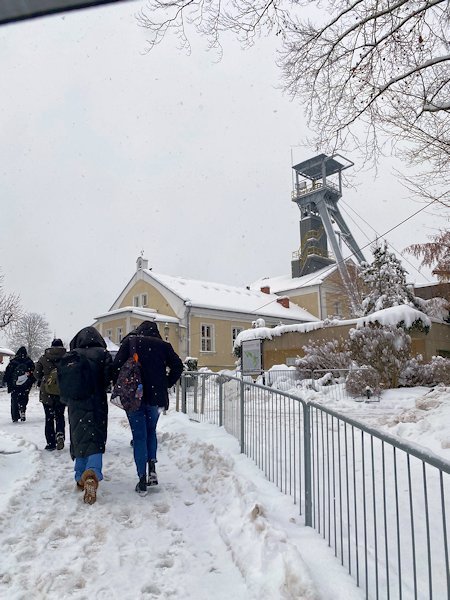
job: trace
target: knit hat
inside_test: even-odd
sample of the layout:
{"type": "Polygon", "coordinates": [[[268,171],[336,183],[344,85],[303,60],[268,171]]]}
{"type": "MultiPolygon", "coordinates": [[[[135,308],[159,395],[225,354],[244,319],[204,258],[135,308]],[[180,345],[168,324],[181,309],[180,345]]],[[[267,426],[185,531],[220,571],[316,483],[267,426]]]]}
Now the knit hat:
{"type": "Polygon", "coordinates": [[[63,347],[63,343],[61,339],[57,338],[53,340],[51,344],[52,347],[63,347]]]}

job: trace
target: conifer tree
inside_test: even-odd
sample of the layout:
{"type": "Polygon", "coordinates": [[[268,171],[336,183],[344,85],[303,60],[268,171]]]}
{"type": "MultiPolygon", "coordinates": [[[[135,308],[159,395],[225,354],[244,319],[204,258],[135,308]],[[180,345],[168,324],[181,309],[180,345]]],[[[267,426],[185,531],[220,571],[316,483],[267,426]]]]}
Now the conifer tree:
{"type": "Polygon", "coordinates": [[[362,302],[363,314],[365,316],[382,309],[406,304],[420,310],[421,306],[408,286],[406,279],[407,272],[403,267],[400,261],[394,253],[389,252],[386,241],[381,244],[377,242],[373,248],[373,262],[363,268],[360,275],[365,284],[368,294],[362,302]]]}

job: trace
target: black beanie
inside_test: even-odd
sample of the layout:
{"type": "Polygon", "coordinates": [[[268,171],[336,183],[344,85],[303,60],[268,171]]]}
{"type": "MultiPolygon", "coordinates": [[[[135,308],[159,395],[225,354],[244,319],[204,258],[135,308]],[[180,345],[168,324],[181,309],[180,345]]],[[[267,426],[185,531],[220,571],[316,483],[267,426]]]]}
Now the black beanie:
{"type": "Polygon", "coordinates": [[[63,343],[61,339],[57,338],[53,340],[51,344],[52,347],[63,347],[63,343]]]}

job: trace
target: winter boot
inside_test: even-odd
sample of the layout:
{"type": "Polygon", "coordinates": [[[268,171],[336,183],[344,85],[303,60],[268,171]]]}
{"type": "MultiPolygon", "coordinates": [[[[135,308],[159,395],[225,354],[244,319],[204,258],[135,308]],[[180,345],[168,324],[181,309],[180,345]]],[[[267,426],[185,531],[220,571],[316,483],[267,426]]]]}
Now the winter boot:
{"type": "Polygon", "coordinates": [[[158,485],[158,481],[155,467],[156,461],[153,459],[148,462],[148,476],[147,485],[150,486],[158,485]]]}
{"type": "Polygon", "coordinates": [[[141,477],[136,485],[135,490],[138,494],[142,496],[146,496],[147,494],[147,486],[146,479],[145,475],[141,477]]]}
{"type": "Polygon", "coordinates": [[[54,451],[56,448],[56,446],[51,444],[47,444],[45,447],[45,450],[50,451],[54,451]]]}
{"type": "Polygon", "coordinates": [[[21,410],[20,413],[20,420],[22,421],[26,421],[26,415],[24,410],[21,410]]]}
{"type": "Polygon", "coordinates": [[[61,450],[64,449],[64,442],[65,444],[64,434],[62,433],[58,433],[56,436],[56,448],[57,450],[61,450]]]}
{"type": "Polygon", "coordinates": [[[83,486],[84,490],[84,502],[88,504],[94,504],[96,501],[96,494],[98,486],[98,479],[95,473],[91,468],[83,472],[80,482],[83,486]]]}

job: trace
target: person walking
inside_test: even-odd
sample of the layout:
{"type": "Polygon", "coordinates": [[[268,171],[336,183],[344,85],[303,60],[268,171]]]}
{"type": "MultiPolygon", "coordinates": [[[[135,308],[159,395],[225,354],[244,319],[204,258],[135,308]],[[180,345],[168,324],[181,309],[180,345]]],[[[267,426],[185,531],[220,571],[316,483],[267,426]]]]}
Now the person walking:
{"type": "Polygon", "coordinates": [[[132,433],[134,459],[139,480],[135,488],[140,495],[147,495],[147,485],[154,485],[158,483],[155,465],[157,461],[157,441],[156,428],[159,417],[161,411],[168,408],[169,403],[168,388],[172,387],[179,379],[183,370],[183,363],[169,342],[162,340],[155,322],[145,321],[138,326],[136,330],[124,338],[113,362],[113,383],[117,381],[120,369],[127,359],[137,354],[140,366],[143,390],[142,402],[138,409],[127,414],[132,433]]]}
{"type": "Polygon", "coordinates": [[[7,392],[11,394],[11,413],[12,421],[16,424],[19,420],[26,421],[26,410],[29,398],[29,393],[32,386],[36,379],[33,374],[35,366],[32,360],[28,355],[26,348],[23,346],[17,350],[15,357],[11,360],[6,368],[3,381],[7,386],[7,392]]]}
{"type": "Polygon", "coordinates": [[[98,484],[103,479],[102,466],[106,443],[108,411],[106,391],[110,383],[112,358],[106,347],[105,341],[99,332],[92,326],[81,329],[70,342],[70,350],[60,362],[58,366],[58,377],[61,393],[61,401],[68,406],[70,437],[70,450],[74,463],[74,471],[77,488],[84,491],[84,503],[91,504],[96,502],[98,484]]]}
{"type": "Polygon", "coordinates": [[[56,371],[57,366],[61,358],[67,353],[60,338],[52,340],[51,347],[46,349],[44,353],[36,362],[34,374],[40,391],[39,396],[40,401],[43,405],[45,416],[45,436],[47,444],[45,450],[51,451],[64,449],[65,440],[65,406],[60,400],[59,386],[57,382],[56,371]]]}

